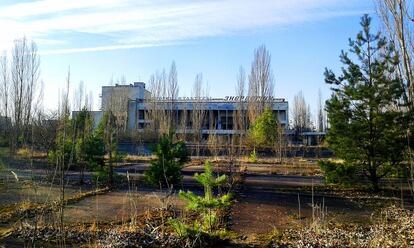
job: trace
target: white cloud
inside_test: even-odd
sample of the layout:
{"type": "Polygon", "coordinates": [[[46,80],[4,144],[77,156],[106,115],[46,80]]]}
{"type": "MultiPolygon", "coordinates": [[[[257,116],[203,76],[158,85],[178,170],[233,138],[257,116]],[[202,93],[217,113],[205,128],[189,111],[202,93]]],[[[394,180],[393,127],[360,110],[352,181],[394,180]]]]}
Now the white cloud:
{"type": "Polygon", "coordinates": [[[157,44],[153,43],[150,43],[146,44],[141,44],[121,45],[97,46],[95,47],[78,48],[62,49],[60,49],[47,51],[43,51],[39,52],[40,55],[61,54],[77,53],[84,52],[108,51],[112,50],[127,49],[136,48],[151,47],[165,45],[169,45],[176,44],[178,43],[163,43],[157,44]]]}
{"type": "Polygon", "coordinates": [[[27,3],[23,3],[4,6],[0,9],[0,28],[4,33],[0,38],[0,49],[8,48],[14,38],[24,35],[39,40],[44,54],[109,50],[168,44],[203,37],[234,34],[242,31],[259,29],[265,27],[278,27],[292,24],[329,18],[336,16],[361,14],[363,10],[354,7],[358,0],[264,0],[260,1],[244,0],[203,0],[193,1],[161,0],[145,1],[123,0],[41,0],[27,3]],[[86,45],[81,45],[76,42],[77,36],[81,34],[93,35],[86,45]],[[69,35],[72,44],[58,37],[63,31],[66,39],[69,35]],[[93,36],[107,38],[94,44],[93,36]],[[61,48],[55,48],[60,44],[66,44],[61,48]],[[53,48],[47,47],[54,44],[53,48]]]}
{"type": "Polygon", "coordinates": [[[127,1],[119,0],[69,0],[40,0],[36,1],[15,4],[8,6],[2,7],[0,10],[0,16],[4,18],[18,19],[19,18],[26,18],[32,16],[36,16],[49,14],[53,14],[58,12],[74,10],[78,10],[90,8],[92,9],[107,8],[115,7],[122,4],[127,1]]]}

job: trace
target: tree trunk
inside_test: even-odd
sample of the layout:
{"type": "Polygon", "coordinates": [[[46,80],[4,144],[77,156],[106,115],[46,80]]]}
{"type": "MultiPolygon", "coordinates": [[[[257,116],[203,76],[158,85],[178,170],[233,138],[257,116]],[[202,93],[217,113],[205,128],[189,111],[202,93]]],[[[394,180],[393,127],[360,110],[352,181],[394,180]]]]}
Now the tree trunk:
{"type": "MultiPolygon", "coordinates": [[[[110,186],[113,186],[113,171],[112,156],[112,148],[109,154],[109,180],[110,186]]],[[[112,144],[111,145],[112,147],[112,144]]]]}
{"type": "Polygon", "coordinates": [[[372,188],[374,192],[378,192],[380,190],[379,185],[379,177],[377,175],[377,171],[374,169],[370,171],[370,180],[372,184],[372,188]]]}
{"type": "Polygon", "coordinates": [[[79,180],[80,185],[83,185],[84,183],[84,173],[85,167],[86,165],[82,163],[81,167],[80,178],[80,182],[79,180]]]}

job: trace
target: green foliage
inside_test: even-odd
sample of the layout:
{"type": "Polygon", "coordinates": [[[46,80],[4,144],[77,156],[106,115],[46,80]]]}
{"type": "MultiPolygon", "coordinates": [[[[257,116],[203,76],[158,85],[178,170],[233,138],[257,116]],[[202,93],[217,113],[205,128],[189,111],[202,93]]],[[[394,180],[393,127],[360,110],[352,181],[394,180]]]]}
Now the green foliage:
{"type": "Polygon", "coordinates": [[[196,240],[198,241],[199,247],[221,247],[225,244],[221,241],[230,240],[236,240],[239,236],[238,234],[228,230],[224,229],[225,228],[218,229],[211,233],[204,232],[202,229],[202,225],[197,221],[193,221],[189,223],[181,219],[174,219],[170,218],[168,222],[178,237],[183,241],[183,247],[189,246],[184,244],[192,243],[196,240]]]}
{"type": "Polygon", "coordinates": [[[109,169],[105,167],[102,169],[96,167],[95,170],[95,172],[93,174],[93,181],[97,184],[101,186],[105,185],[105,186],[110,184],[111,180],[113,180],[113,183],[116,184],[120,184],[126,181],[126,177],[122,175],[116,173],[114,174],[112,179],[110,178],[109,169]]]}
{"type": "Polygon", "coordinates": [[[257,118],[255,122],[251,127],[249,131],[250,137],[255,145],[259,147],[272,147],[277,141],[279,136],[278,134],[279,130],[279,126],[277,120],[273,114],[272,110],[266,108],[262,114],[257,118]]]}
{"type": "Polygon", "coordinates": [[[193,192],[189,191],[185,192],[180,190],[179,194],[180,198],[187,201],[186,209],[194,211],[200,214],[200,221],[195,221],[192,225],[192,230],[195,227],[206,233],[212,233],[218,229],[217,225],[218,221],[217,215],[219,209],[223,209],[231,205],[231,194],[225,194],[221,196],[214,196],[213,191],[212,191],[214,187],[222,185],[227,181],[226,174],[218,177],[214,177],[212,167],[210,162],[206,160],[205,165],[205,172],[200,174],[196,173],[194,176],[197,182],[204,186],[204,196],[196,196],[193,192]]]}
{"type": "Polygon", "coordinates": [[[114,152],[113,150],[112,157],[112,162],[120,162],[124,161],[127,156],[127,154],[123,152],[118,152],[120,151],[116,150],[114,152]]]}
{"type": "Polygon", "coordinates": [[[0,135],[0,147],[8,147],[9,145],[9,140],[6,136],[0,135]]]}
{"type": "Polygon", "coordinates": [[[108,112],[105,112],[97,128],[94,133],[94,136],[98,137],[103,140],[104,144],[104,149],[106,153],[112,155],[116,155],[117,147],[118,146],[117,139],[117,133],[116,118],[111,112],[107,111],[108,112]]]}
{"type": "Polygon", "coordinates": [[[76,128],[76,133],[81,137],[88,134],[92,133],[93,125],[93,120],[90,114],[86,108],[84,107],[81,111],[77,113],[76,118],[73,119],[73,124],[76,128]]]}
{"type": "Polygon", "coordinates": [[[48,162],[56,165],[64,163],[65,167],[71,166],[68,164],[71,163],[71,165],[76,164],[76,148],[73,142],[73,137],[75,134],[73,131],[73,122],[69,118],[69,114],[65,114],[62,118],[58,120],[57,133],[55,139],[55,145],[54,149],[49,151],[48,156],[48,162]]]}
{"type": "Polygon", "coordinates": [[[150,169],[144,174],[146,181],[154,185],[158,185],[161,187],[171,187],[177,184],[181,181],[182,177],[181,172],[182,167],[185,163],[189,161],[189,155],[184,142],[179,140],[177,143],[173,143],[171,136],[164,135],[156,146],[153,151],[157,157],[156,159],[151,161],[150,169]]]}
{"type": "Polygon", "coordinates": [[[115,182],[113,167],[113,162],[116,162],[118,158],[117,150],[118,144],[118,139],[117,135],[118,133],[118,129],[116,123],[116,118],[114,114],[110,111],[106,111],[103,116],[94,134],[97,137],[101,138],[103,141],[105,154],[109,155],[108,156],[108,167],[109,185],[113,185],[115,182]]]}
{"type": "Polygon", "coordinates": [[[250,152],[249,161],[252,163],[256,163],[258,161],[257,158],[256,150],[255,147],[251,153],[250,152]]]}
{"type": "MultiPolygon", "coordinates": [[[[105,146],[110,146],[110,142],[111,143],[115,143],[114,142],[116,139],[116,118],[110,111],[106,111],[103,115],[103,116],[96,130],[95,131],[95,135],[102,138],[105,142],[105,146]]],[[[112,145],[113,149],[114,145],[112,145]]],[[[112,147],[109,147],[106,149],[110,148],[112,147]]]]}
{"type": "Polygon", "coordinates": [[[366,15],[361,18],[362,31],[357,35],[356,40],[350,40],[350,51],[358,62],[354,62],[346,52],[341,52],[341,61],[344,65],[341,76],[337,76],[330,70],[325,70],[325,82],[332,85],[332,97],[326,103],[330,127],[327,138],[329,146],[339,158],[345,160],[345,164],[357,167],[371,180],[374,191],[379,189],[379,179],[389,174],[393,167],[399,164],[403,158],[402,153],[404,149],[404,133],[410,120],[408,119],[411,113],[407,113],[401,110],[399,103],[404,91],[403,84],[397,74],[398,56],[394,48],[387,44],[386,39],[379,34],[370,34],[370,27],[371,19],[366,15]]]}
{"type": "Polygon", "coordinates": [[[58,138],[58,144],[56,150],[49,152],[48,156],[48,160],[50,164],[56,163],[57,159],[59,158],[64,160],[65,165],[68,165],[70,160],[74,163],[76,161],[75,152],[73,149],[73,143],[71,139],[70,138],[66,138],[65,140],[58,138]]]}
{"type": "Polygon", "coordinates": [[[6,167],[5,166],[1,158],[0,159],[0,172],[4,171],[6,167]]]}
{"type": "Polygon", "coordinates": [[[10,153],[10,148],[8,147],[0,147],[0,157],[4,157],[2,158],[7,157],[10,153]]]}
{"type": "Polygon", "coordinates": [[[98,165],[103,165],[104,161],[104,144],[102,139],[101,138],[94,135],[92,135],[82,139],[78,139],[76,146],[76,150],[79,158],[80,159],[86,163],[90,168],[93,168],[98,165]]]}
{"type": "Polygon", "coordinates": [[[357,178],[357,168],[354,166],[341,162],[335,162],[327,160],[319,160],[318,163],[321,169],[324,173],[325,184],[326,183],[340,184],[346,186],[350,186],[354,183],[357,178]]]}
{"type": "Polygon", "coordinates": [[[93,133],[93,120],[91,116],[86,108],[84,108],[78,114],[75,119],[75,124],[78,136],[76,143],[76,153],[79,161],[85,164],[90,168],[98,167],[98,165],[102,167],[104,160],[105,150],[103,137],[97,132],[93,133]]]}
{"type": "Polygon", "coordinates": [[[170,218],[168,222],[171,226],[176,234],[177,234],[179,238],[183,238],[194,237],[198,235],[201,231],[201,227],[199,223],[197,222],[189,223],[185,223],[183,220],[170,218]]]}

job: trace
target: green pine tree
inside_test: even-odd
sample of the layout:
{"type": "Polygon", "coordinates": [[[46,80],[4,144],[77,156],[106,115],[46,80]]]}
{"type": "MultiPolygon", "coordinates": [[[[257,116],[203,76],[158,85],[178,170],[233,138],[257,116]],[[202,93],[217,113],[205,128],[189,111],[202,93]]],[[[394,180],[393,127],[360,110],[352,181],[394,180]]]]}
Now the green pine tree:
{"type": "Polygon", "coordinates": [[[160,186],[160,188],[165,187],[170,188],[177,184],[181,182],[182,176],[181,171],[184,164],[189,161],[189,155],[184,142],[183,141],[179,141],[175,143],[172,140],[172,134],[162,136],[159,142],[153,150],[157,158],[152,161],[150,166],[149,171],[145,172],[145,177],[146,181],[154,185],[160,186]]]}
{"type": "MultiPolygon", "coordinates": [[[[94,136],[103,141],[103,145],[104,151],[108,156],[108,174],[109,182],[108,182],[112,187],[114,184],[114,172],[113,163],[117,161],[119,156],[117,146],[118,148],[118,138],[117,131],[118,133],[116,122],[116,117],[113,113],[109,110],[104,112],[103,116],[96,130],[95,131],[94,136]]],[[[100,169],[104,172],[103,168],[100,169]]]]}
{"type": "Polygon", "coordinates": [[[402,153],[404,149],[404,134],[408,121],[406,112],[402,111],[404,107],[400,105],[401,100],[404,89],[396,71],[398,64],[398,55],[394,49],[380,33],[372,34],[370,30],[371,18],[365,14],[361,19],[362,30],[358,34],[355,41],[350,39],[350,54],[342,51],[340,58],[344,65],[341,76],[336,76],[331,70],[325,69],[325,82],[332,85],[332,96],[327,102],[326,107],[330,124],[327,140],[330,147],[336,155],[350,165],[355,166],[370,180],[375,191],[379,190],[379,180],[393,171],[403,158],[402,153]]]}
{"type": "Polygon", "coordinates": [[[196,222],[194,226],[200,228],[203,232],[211,233],[217,229],[217,225],[218,221],[217,216],[218,210],[222,209],[231,205],[231,194],[225,194],[218,197],[213,194],[213,188],[224,184],[227,179],[227,175],[222,175],[216,178],[213,174],[212,166],[210,161],[205,161],[205,172],[200,174],[196,173],[194,176],[197,182],[201,184],[204,188],[204,196],[196,196],[193,192],[189,191],[185,192],[181,191],[179,193],[179,197],[187,201],[187,209],[194,211],[200,214],[201,219],[201,223],[199,226],[196,222]]]}
{"type": "Polygon", "coordinates": [[[104,158],[104,143],[102,138],[93,131],[93,118],[85,107],[78,114],[74,120],[77,130],[76,151],[78,166],[80,166],[81,173],[80,174],[80,183],[83,184],[84,180],[84,172],[87,168],[91,169],[95,169],[99,165],[103,166],[104,158]]]}

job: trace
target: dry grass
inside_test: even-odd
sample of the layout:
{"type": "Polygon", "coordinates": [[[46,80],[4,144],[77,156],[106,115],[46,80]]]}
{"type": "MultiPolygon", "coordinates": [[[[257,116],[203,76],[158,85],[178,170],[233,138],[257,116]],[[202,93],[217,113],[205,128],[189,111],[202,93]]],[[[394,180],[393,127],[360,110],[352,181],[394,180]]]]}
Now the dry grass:
{"type": "Polygon", "coordinates": [[[19,158],[26,159],[31,159],[33,156],[33,159],[42,159],[46,158],[47,154],[44,152],[34,150],[27,148],[20,148],[16,153],[16,154],[19,158]]]}
{"type": "MultiPolygon", "coordinates": [[[[1,222],[5,223],[9,223],[15,220],[23,218],[29,218],[43,213],[52,211],[57,209],[60,205],[60,201],[58,200],[48,202],[44,203],[40,203],[27,200],[16,203],[5,205],[0,209],[0,218],[1,222]]],[[[74,203],[79,201],[87,197],[93,196],[99,194],[103,194],[109,191],[109,188],[103,188],[85,192],[79,193],[72,196],[66,199],[64,203],[65,205],[74,203]]]]}
{"type": "Polygon", "coordinates": [[[21,201],[21,202],[14,204],[6,205],[1,207],[0,210],[0,220],[3,222],[7,222],[14,218],[15,218],[22,213],[26,213],[30,210],[38,209],[43,207],[43,204],[37,203],[30,201],[21,201]]]}
{"type": "Polygon", "coordinates": [[[132,155],[129,154],[124,157],[124,162],[147,162],[152,161],[150,160],[157,158],[153,155],[149,156],[133,155],[132,155]]]}
{"type": "Polygon", "coordinates": [[[333,223],[325,225],[313,225],[309,227],[305,227],[298,229],[290,229],[283,231],[277,231],[272,233],[267,237],[271,247],[362,247],[414,247],[414,214],[407,210],[398,208],[394,206],[384,209],[378,213],[373,213],[374,224],[369,226],[353,225],[347,225],[338,226],[333,223]]]}

